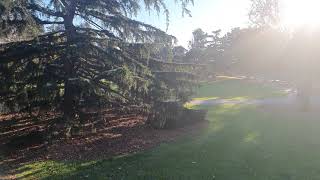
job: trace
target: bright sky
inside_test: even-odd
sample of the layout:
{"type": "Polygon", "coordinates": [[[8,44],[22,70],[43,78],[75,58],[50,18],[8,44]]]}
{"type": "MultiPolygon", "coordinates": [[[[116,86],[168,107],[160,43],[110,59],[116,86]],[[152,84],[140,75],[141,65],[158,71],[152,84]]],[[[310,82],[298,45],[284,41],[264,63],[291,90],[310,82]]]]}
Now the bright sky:
{"type": "MultiPolygon", "coordinates": [[[[192,36],[192,31],[197,28],[201,28],[207,32],[211,32],[218,29],[221,29],[225,32],[229,30],[234,27],[242,27],[248,25],[248,13],[250,6],[250,0],[194,0],[195,2],[194,6],[191,5],[189,8],[192,12],[192,18],[188,17],[189,16],[182,17],[181,11],[181,7],[177,4],[174,3],[174,0],[167,0],[170,13],[170,23],[168,33],[177,37],[179,41],[178,44],[183,46],[187,48],[189,39],[190,41],[192,36]]],[[[166,30],[166,25],[165,16],[161,14],[158,16],[152,13],[151,12],[150,16],[148,12],[144,12],[139,14],[138,19],[147,23],[155,26],[163,30],[166,30]]]]}
{"type": "Polygon", "coordinates": [[[281,15],[283,23],[286,26],[296,27],[303,26],[318,26],[320,23],[320,10],[319,12],[320,1],[318,0],[282,0],[280,5],[281,9],[281,15]]]}

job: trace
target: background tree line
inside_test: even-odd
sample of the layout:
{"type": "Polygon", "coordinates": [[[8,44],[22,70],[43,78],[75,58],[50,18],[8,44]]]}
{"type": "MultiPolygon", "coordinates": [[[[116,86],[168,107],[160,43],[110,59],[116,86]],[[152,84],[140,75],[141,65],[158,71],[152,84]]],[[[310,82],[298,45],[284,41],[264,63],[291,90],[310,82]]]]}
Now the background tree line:
{"type": "Polygon", "coordinates": [[[281,0],[251,0],[251,8],[248,14],[250,26],[242,28],[235,28],[223,35],[219,34],[221,31],[214,31],[211,33],[204,32],[200,29],[196,29],[193,33],[193,37],[189,52],[185,55],[190,57],[189,59],[211,62],[211,70],[217,72],[228,73],[232,75],[239,75],[252,76],[264,79],[273,79],[286,81],[298,90],[298,97],[301,101],[304,108],[308,106],[310,98],[313,94],[317,94],[320,89],[317,82],[319,61],[320,55],[318,49],[318,43],[320,32],[320,27],[312,24],[293,28],[283,26],[281,19],[281,7],[280,9],[281,0]]]}
{"type": "Polygon", "coordinates": [[[189,51],[185,54],[185,58],[190,62],[198,62],[211,64],[209,71],[238,75],[252,76],[265,79],[274,79],[286,81],[290,83],[299,90],[303,97],[308,97],[319,89],[316,80],[319,75],[318,67],[320,55],[317,50],[320,31],[320,27],[314,27],[303,26],[299,28],[291,29],[282,26],[281,23],[279,0],[252,0],[252,5],[249,14],[250,26],[242,28],[235,28],[225,34],[221,34],[221,30],[213,31],[210,33],[205,32],[200,28],[193,31],[193,38],[189,46],[189,51]]]}

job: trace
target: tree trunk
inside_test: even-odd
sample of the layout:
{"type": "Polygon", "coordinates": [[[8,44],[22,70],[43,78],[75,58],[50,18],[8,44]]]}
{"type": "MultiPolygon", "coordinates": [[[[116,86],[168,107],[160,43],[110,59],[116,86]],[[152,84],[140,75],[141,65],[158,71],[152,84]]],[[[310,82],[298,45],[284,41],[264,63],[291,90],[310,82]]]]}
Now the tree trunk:
{"type": "Polygon", "coordinates": [[[73,22],[75,14],[76,6],[74,1],[72,1],[72,3],[66,9],[66,14],[64,18],[64,24],[66,32],[67,38],[67,43],[69,44],[69,48],[67,50],[66,55],[64,59],[65,82],[64,91],[64,99],[62,109],[64,114],[63,118],[66,126],[66,134],[65,134],[68,138],[71,134],[71,129],[75,122],[74,123],[76,116],[76,110],[78,95],[78,90],[76,85],[74,81],[76,77],[75,66],[75,61],[77,61],[77,57],[76,53],[77,53],[73,46],[76,40],[76,30],[74,24],[73,26],[73,22]]]}

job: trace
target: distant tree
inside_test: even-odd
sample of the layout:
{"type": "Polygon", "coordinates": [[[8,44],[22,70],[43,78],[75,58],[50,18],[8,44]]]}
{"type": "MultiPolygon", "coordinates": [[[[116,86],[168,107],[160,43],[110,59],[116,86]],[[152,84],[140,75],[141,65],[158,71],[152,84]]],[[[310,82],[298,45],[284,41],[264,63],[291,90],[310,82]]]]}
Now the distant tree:
{"type": "Polygon", "coordinates": [[[174,47],[172,51],[173,51],[174,61],[178,61],[183,62],[185,58],[186,54],[188,50],[186,49],[182,46],[178,46],[174,47]]]}
{"type": "Polygon", "coordinates": [[[220,29],[218,30],[212,31],[212,34],[208,35],[206,48],[204,54],[206,60],[208,61],[212,61],[221,60],[224,52],[223,38],[225,37],[221,36],[221,31],[220,29]]]}
{"type": "Polygon", "coordinates": [[[192,39],[189,43],[189,47],[192,49],[202,49],[206,47],[207,42],[208,34],[204,32],[201,28],[199,28],[195,30],[192,33],[192,39]]]}
{"type": "Polygon", "coordinates": [[[249,19],[251,23],[255,26],[261,27],[270,26],[274,26],[278,25],[279,21],[279,0],[251,0],[251,8],[249,14],[249,19]]]}
{"type": "Polygon", "coordinates": [[[208,45],[206,46],[212,47],[217,49],[221,49],[222,48],[222,44],[221,29],[214,31],[212,31],[212,35],[208,35],[208,38],[210,38],[208,41],[208,45]]]}
{"type": "Polygon", "coordinates": [[[187,56],[188,61],[196,62],[203,61],[204,56],[204,52],[206,48],[206,46],[208,42],[208,34],[201,29],[200,27],[192,32],[192,39],[189,43],[189,46],[190,50],[188,51],[186,56],[187,56]]]}
{"type": "Polygon", "coordinates": [[[201,28],[197,29],[193,32],[193,38],[191,42],[190,40],[190,49],[186,55],[189,60],[193,61],[204,62],[213,61],[217,59],[221,59],[223,55],[224,51],[224,36],[221,35],[221,29],[213,31],[212,32],[211,34],[204,32],[201,28]]]}

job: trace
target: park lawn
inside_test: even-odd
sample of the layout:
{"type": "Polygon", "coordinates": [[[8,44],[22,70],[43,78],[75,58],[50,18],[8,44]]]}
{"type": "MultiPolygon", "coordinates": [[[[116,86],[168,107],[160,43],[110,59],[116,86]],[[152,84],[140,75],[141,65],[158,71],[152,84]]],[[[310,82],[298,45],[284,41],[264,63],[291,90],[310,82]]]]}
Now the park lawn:
{"type": "Polygon", "coordinates": [[[207,83],[202,84],[196,93],[195,92],[194,98],[200,99],[207,98],[214,98],[212,97],[226,99],[240,97],[244,97],[254,99],[282,96],[286,94],[285,91],[280,91],[280,90],[273,87],[268,84],[264,84],[247,81],[243,80],[232,79],[230,80],[226,80],[217,82],[207,83]]]}
{"type": "MultiPolygon", "coordinates": [[[[283,180],[320,179],[320,125],[317,114],[290,111],[268,110],[263,110],[251,105],[226,104],[213,107],[196,107],[209,109],[207,118],[209,122],[207,128],[200,134],[196,136],[183,138],[174,143],[161,144],[159,147],[139,153],[125,156],[121,156],[106,160],[83,162],[58,162],[52,161],[36,162],[22,166],[19,170],[18,178],[32,179],[36,178],[47,179],[146,179],[190,179],[245,180],[283,180]]],[[[265,87],[257,86],[250,87],[247,83],[236,81],[229,81],[210,86],[212,90],[211,92],[207,86],[199,92],[207,92],[202,97],[214,97],[223,95],[228,98],[246,96],[250,97],[251,93],[256,97],[270,96],[273,92],[272,88],[267,92],[265,87]],[[235,87],[233,90],[229,89],[223,90],[224,85],[228,88],[235,87]],[[230,95],[222,94],[227,91],[230,95]]]]}

